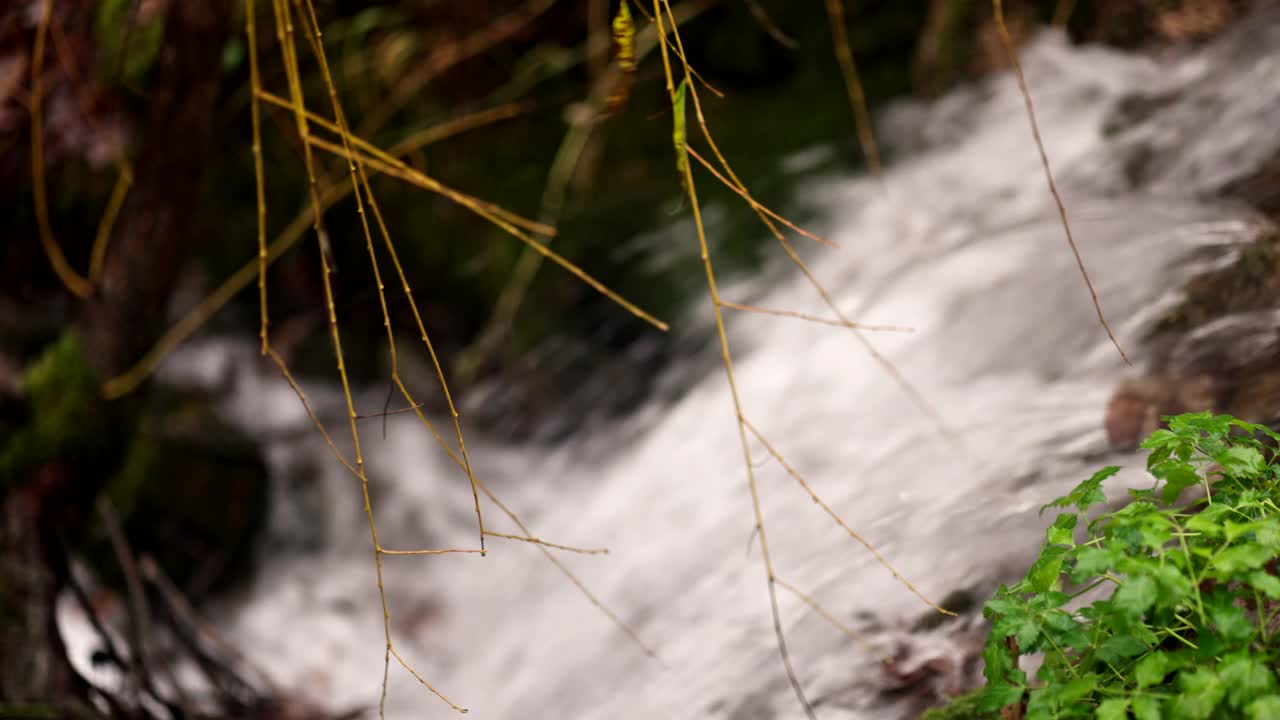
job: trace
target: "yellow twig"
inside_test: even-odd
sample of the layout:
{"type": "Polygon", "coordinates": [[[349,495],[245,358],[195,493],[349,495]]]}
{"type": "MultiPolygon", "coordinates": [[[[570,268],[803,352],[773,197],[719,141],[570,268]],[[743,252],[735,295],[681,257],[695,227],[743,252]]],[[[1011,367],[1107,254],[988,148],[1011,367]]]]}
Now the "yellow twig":
{"type": "Polygon", "coordinates": [[[902,576],[875,547],[854,530],[828,505],[816,493],[800,474],[792,468],[756,427],[744,417],[743,422],[769,452],[798,483],[816,504],[854,539],[865,547],[883,567],[889,570],[892,575],[922,601],[942,614],[954,616],[954,612],[946,610],[927,598],[909,581],[902,576]]]}
{"type": "Polygon", "coordinates": [[[383,555],[432,555],[455,554],[461,553],[470,554],[484,554],[488,551],[481,549],[428,549],[406,550],[395,550],[383,548],[379,548],[378,552],[383,555]]]}
{"type": "Polygon", "coordinates": [[[872,325],[842,321],[834,321],[808,314],[791,311],[773,309],[721,300],[720,304],[724,307],[744,311],[763,314],[796,318],[816,323],[840,327],[845,327],[867,331],[903,332],[907,333],[914,332],[913,328],[894,325],[872,325]]]}
{"type": "Polygon", "coordinates": [[[43,82],[43,66],[46,38],[52,14],[53,0],[44,0],[35,39],[32,58],[30,104],[31,122],[32,190],[39,235],[46,255],[55,273],[63,284],[71,293],[80,298],[89,298],[91,287],[87,279],[71,268],[53,233],[49,217],[44,160],[42,104],[43,82]]]}
{"type": "MultiPolygon", "coordinates": [[[[624,621],[589,589],[581,580],[548,549],[549,543],[534,543],[541,554],[572,583],[586,599],[610,620],[616,627],[622,631],[648,656],[654,659],[658,659],[656,652],[641,639],[637,631],[624,621]]],[[[512,521],[525,537],[531,538],[535,537],[533,533],[517,514],[498,498],[478,476],[476,480],[482,493],[512,521]]],[[[437,442],[455,464],[462,465],[462,460],[448,444],[418,407],[414,407],[415,412],[437,442]]]]}
{"type": "MultiPolygon", "coordinates": [[[[262,277],[258,257],[239,269],[163,335],[151,349],[132,368],[104,383],[103,392],[108,399],[122,396],[134,390],[158,365],[163,359],[256,278],[262,277]]],[[[463,116],[426,130],[402,141],[392,148],[390,154],[398,156],[411,152],[424,145],[439,141],[460,132],[510,116],[491,110],[487,110],[463,116]]],[[[266,262],[268,267],[292,247],[311,228],[313,207],[305,206],[268,247],[266,262]]],[[[321,196],[321,211],[327,209],[350,193],[350,186],[340,184],[327,189],[321,196]]]]}
{"type": "MultiPolygon", "coordinates": [[[[382,573],[382,554],[371,503],[357,424],[357,416],[352,398],[337,319],[331,279],[332,270],[327,253],[322,246],[320,254],[323,286],[333,348],[348,413],[349,424],[354,448],[356,474],[359,479],[374,552],[376,582],[382,607],[385,642],[384,669],[379,712],[384,717],[389,659],[392,655],[426,687],[454,709],[463,710],[419,676],[395,651],[391,635],[390,615],[382,573]]],[[[288,0],[275,0],[276,24],[290,93],[291,105],[299,136],[303,141],[304,156],[309,182],[308,188],[312,206],[312,223],[318,242],[323,242],[322,216],[309,137],[309,124],[301,87],[288,0]]],[[[318,26],[309,26],[299,0],[293,0],[303,15],[304,26],[316,52],[317,60],[325,71],[326,84],[332,96],[336,94],[328,75],[318,26]]]]}
{"type": "MultiPolygon", "coordinates": [[[[817,235],[798,226],[757,201],[749,193],[739,182],[732,182],[719,173],[714,167],[691,147],[687,147],[688,154],[698,160],[701,165],[724,185],[744,199],[757,213],[761,213],[781,223],[797,233],[824,245],[834,248],[839,248],[838,243],[817,235]]],[[[716,153],[720,154],[717,148],[716,153]]]]}
{"type": "MultiPolygon", "coordinates": [[[[699,247],[714,315],[719,347],[734,408],[755,520],[755,528],[760,538],[761,547],[777,647],[786,675],[805,714],[812,720],[816,720],[816,715],[801,685],[792,665],[782,626],[776,591],[776,577],[769,551],[758,487],[744,424],[745,419],[734,375],[732,357],[730,351],[713,267],[706,238],[691,167],[683,158],[687,149],[687,142],[683,130],[683,100],[678,96],[665,44],[661,44],[667,88],[673,108],[676,112],[674,140],[678,166],[693,215],[699,247]]],[[[696,88],[689,84],[690,74],[677,28],[673,24],[672,31],[685,74],[682,86],[696,98],[696,88]]],[[[665,39],[662,16],[664,6],[670,11],[669,0],[653,0],[654,18],[660,36],[665,39]]]]}
{"type": "MultiPolygon", "coordinates": [[[[543,235],[554,235],[554,228],[522,217],[495,205],[450,188],[375,145],[347,132],[343,142],[353,145],[369,157],[352,153],[350,147],[336,145],[309,135],[308,141],[343,157],[374,167],[378,167],[380,171],[406,180],[426,190],[440,194],[488,218],[482,210],[503,220],[507,223],[543,235]]],[[[307,120],[339,136],[345,133],[340,125],[307,110],[307,120]]],[[[271,104],[288,108],[289,101],[262,89],[257,93],[258,97],[271,104]]]]}
{"type": "MultiPolygon", "coordinates": [[[[106,251],[114,225],[133,179],[133,169],[123,149],[119,148],[115,163],[117,167],[117,179],[99,222],[90,257],[90,264],[87,280],[90,288],[98,286],[105,263],[106,251]]],[[[56,18],[51,18],[49,22],[49,32],[60,66],[75,85],[84,84],[77,71],[71,50],[56,18]]],[[[87,124],[95,134],[102,134],[102,129],[97,122],[92,109],[92,100],[80,95],[81,111],[87,124]]]]}
{"type": "Polygon", "coordinates": [[[534,537],[508,534],[485,530],[485,534],[489,536],[518,541],[581,554],[595,555],[600,554],[609,554],[608,548],[582,548],[558,544],[550,542],[534,537]]]}
{"type": "Polygon", "coordinates": [[[246,34],[250,68],[252,145],[251,150],[254,165],[258,246],[257,261],[259,292],[261,353],[266,354],[269,349],[268,328],[269,324],[266,282],[266,272],[269,261],[266,240],[266,222],[267,208],[265,198],[265,182],[262,155],[260,104],[258,96],[261,85],[256,33],[255,0],[246,0],[246,34]]]}
{"type": "MultiPolygon", "coordinates": [[[[872,654],[876,652],[867,638],[846,625],[827,610],[813,598],[782,578],[775,578],[778,585],[789,591],[808,605],[817,613],[842,632],[856,644],[872,654]]],[[[883,662],[889,659],[882,656],[883,662]]]]}
{"type": "Polygon", "coordinates": [[[865,94],[856,67],[848,38],[845,20],[843,0],[825,0],[836,56],[842,72],[850,105],[854,115],[858,140],[872,175],[877,176],[881,175],[881,163],[877,146],[875,142],[865,94]]]}
{"type": "Polygon", "coordinates": [[[132,171],[128,164],[122,161],[119,166],[117,179],[97,229],[91,255],[88,279],[89,286],[96,286],[100,280],[105,262],[106,252],[114,225],[133,180],[132,171]]]}

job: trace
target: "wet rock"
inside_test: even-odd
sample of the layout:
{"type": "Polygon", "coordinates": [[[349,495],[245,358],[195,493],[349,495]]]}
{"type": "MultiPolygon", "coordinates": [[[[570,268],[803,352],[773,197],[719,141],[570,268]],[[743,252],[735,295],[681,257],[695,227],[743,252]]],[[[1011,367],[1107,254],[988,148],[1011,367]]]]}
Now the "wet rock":
{"type": "Polygon", "coordinates": [[[1173,372],[1192,373],[1196,372],[1232,375],[1258,369],[1274,362],[1280,349],[1280,310],[1269,309],[1234,314],[1205,323],[1188,333],[1175,344],[1170,352],[1168,366],[1173,372]]]}
{"type": "Polygon", "coordinates": [[[970,612],[948,624],[945,632],[914,633],[901,639],[892,656],[883,664],[881,695],[908,711],[906,717],[915,717],[927,709],[947,702],[982,685],[981,654],[988,628],[978,612],[970,612]]]}
{"type": "Polygon", "coordinates": [[[1280,369],[1274,369],[1244,378],[1234,392],[1228,409],[1233,415],[1249,421],[1262,423],[1273,426],[1280,422],[1280,369]]]}
{"type": "Polygon", "coordinates": [[[1108,403],[1104,423],[1109,443],[1114,450],[1130,451],[1136,449],[1145,437],[1161,426],[1160,417],[1188,412],[1197,412],[1217,409],[1217,381],[1209,375],[1180,375],[1173,372],[1124,381],[1116,390],[1108,403]]]}

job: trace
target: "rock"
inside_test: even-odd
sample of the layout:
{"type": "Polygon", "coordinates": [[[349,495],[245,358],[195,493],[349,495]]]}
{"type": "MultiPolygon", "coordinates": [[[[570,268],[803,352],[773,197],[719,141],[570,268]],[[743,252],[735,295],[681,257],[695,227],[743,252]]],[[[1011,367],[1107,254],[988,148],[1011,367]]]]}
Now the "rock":
{"type": "Polygon", "coordinates": [[[1129,451],[1135,450],[1145,437],[1161,426],[1161,417],[1188,412],[1212,411],[1217,408],[1218,382],[1210,375],[1183,375],[1175,373],[1165,373],[1124,381],[1114,392],[1108,404],[1104,423],[1110,445],[1114,450],[1129,451]]]}
{"type": "Polygon", "coordinates": [[[1190,331],[1174,345],[1170,353],[1168,364],[1170,370],[1177,373],[1210,373],[1221,376],[1233,376],[1255,370],[1273,362],[1280,350],[1280,309],[1266,309],[1232,314],[1209,321],[1190,331]]]}

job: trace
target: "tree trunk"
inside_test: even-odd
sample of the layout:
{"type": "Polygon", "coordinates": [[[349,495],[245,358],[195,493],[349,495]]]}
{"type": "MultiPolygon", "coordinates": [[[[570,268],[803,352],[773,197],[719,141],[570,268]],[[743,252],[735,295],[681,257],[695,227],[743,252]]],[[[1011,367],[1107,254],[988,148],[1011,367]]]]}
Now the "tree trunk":
{"type": "MultiPolygon", "coordinates": [[[[107,403],[99,395],[100,382],[130,367],[158,338],[175,281],[194,242],[200,179],[211,138],[222,70],[221,55],[228,36],[232,4],[223,0],[200,1],[174,0],[165,7],[164,36],[149,73],[144,101],[132,125],[137,143],[133,186],[116,222],[100,283],[84,306],[79,329],[80,342],[61,342],[44,353],[45,384],[37,390],[30,370],[15,431],[0,439],[0,694],[0,714],[71,716],[91,713],[86,685],[70,666],[54,621],[55,598],[67,580],[67,551],[81,539],[95,499],[111,475],[136,422],[137,398],[107,403]],[[77,389],[77,378],[89,380],[77,389]]],[[[80,35],[72,40],[92,43],[96,37],[91,22],[70,23],[94,17],[78,2],[54,0],[53,14],[63,33],[80,35]]],[[[29,17],[40,17],[41,2],[30,2],[0,13],[26,29],[29,17]]],[[[82,78],[101,77],[100,68],[80,68],[82,78]]],[[[48,48],[44,67],[57,67],[58,57],[48,48]]],[[[45,122],[46,141],[59,130],[45,122]]]]}

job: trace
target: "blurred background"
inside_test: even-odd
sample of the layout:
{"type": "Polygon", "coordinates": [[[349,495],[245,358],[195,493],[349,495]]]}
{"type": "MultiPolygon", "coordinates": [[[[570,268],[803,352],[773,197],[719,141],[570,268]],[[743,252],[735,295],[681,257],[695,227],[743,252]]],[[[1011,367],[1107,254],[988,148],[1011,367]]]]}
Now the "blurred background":
{"type": "MultiPolygon", "coordinates": [[[[799,717],[777,659],[742,462],[692,210],[672,149],[673,111],[648,5],[628,5],[633,28],[616,36],[620,4],[607,0],[314,2],[323,48],[350,133],[402,159],[407,171],[370,177],[380,217],[359,213],[341,153],[314,151],[313,171],[288,100],[292,73],[309,110],[332,121],[326,82],[303,37],[278,34],[272,4],[168,0],[15,0],[0,8],[0,451],[0,717],[332,717],[374,714],[383,664],[380,587],[387,589],[396,646],[425,679],[480,717],[799,717]],[[492,557],[385,558],[385,582],[375,572],[359,484],[331,454],[357,457],[329,333],[335,320],[385,547],[476,547],[474,503],[517,540],[488,537],[492,557]],[[661,331],[455,200],[403,180],[411,171],[555,230],[534,239],[671,328],[661,331]],[[472,491],[413,409],[456,449],[451,401],[476,474],[512,506],[472,491]],[[361,220],[389,229],[416,311],[380,246],[381,294],[361,220]],[[539,554],[533,536],[612,550],[603,558],[539,554]],[[261,298],[269,307],[273,346],[290,377],[257,351],[261,298]],[[396,371],[421,404],[411,408],[394,383],[382,301],[396,336],[396,371]],[[258,75],[263,202],[255,181],[253,75],[258,75]],[[259,209],[272,253],[258,294],[259,209]],[[312,189],[327,207],[320,236],[312,229],[312,189]],[[419,313],[452,399],[419,337],[419,313]],[[280,44],[297,40],[301,68],[290,68],[280,44]],[[255,25],[256,69],[245,27],[255,25]]],[[[822,317],[837,327],[725,309],[746,412],[764,431],[750,443],[768,493],[789,493],[785,455],[851,523],[858,519],[939,599],[969,612],[941,626],[838,530],[828,538],[804,493],[765,508],[781,562],[878,645],[860,650],[793,596],[785,606],[797,669],[825,717],[910,717],[977,683],[981,599],[1034,550],[1036,501],[1107,456],[1128,454],[1164,413],[1215,408],[1267,423],[1280,417],[1275,331],[1279,13],[1264,0],[1010,0],[1003,5],[1074,231],[1128,366],[1102,331],[1065,240],[990,4],[968,0],[681,0],[670,5],[714,140],[754,199],[840,248],[791,233],[791,259],[732,188],[694,167],[710,252],[725,299],[822,317]],[[878,144],[870,163],[839,57],[847,42],[878,144]],[[849,332],[840,317],[911,327],[912,333],[849,332]]],[[[388,716],[441,718],[453,712],[392,660],[388,716]]],[[[689,107],[690,145],[711,158],[689,107]]]]}

